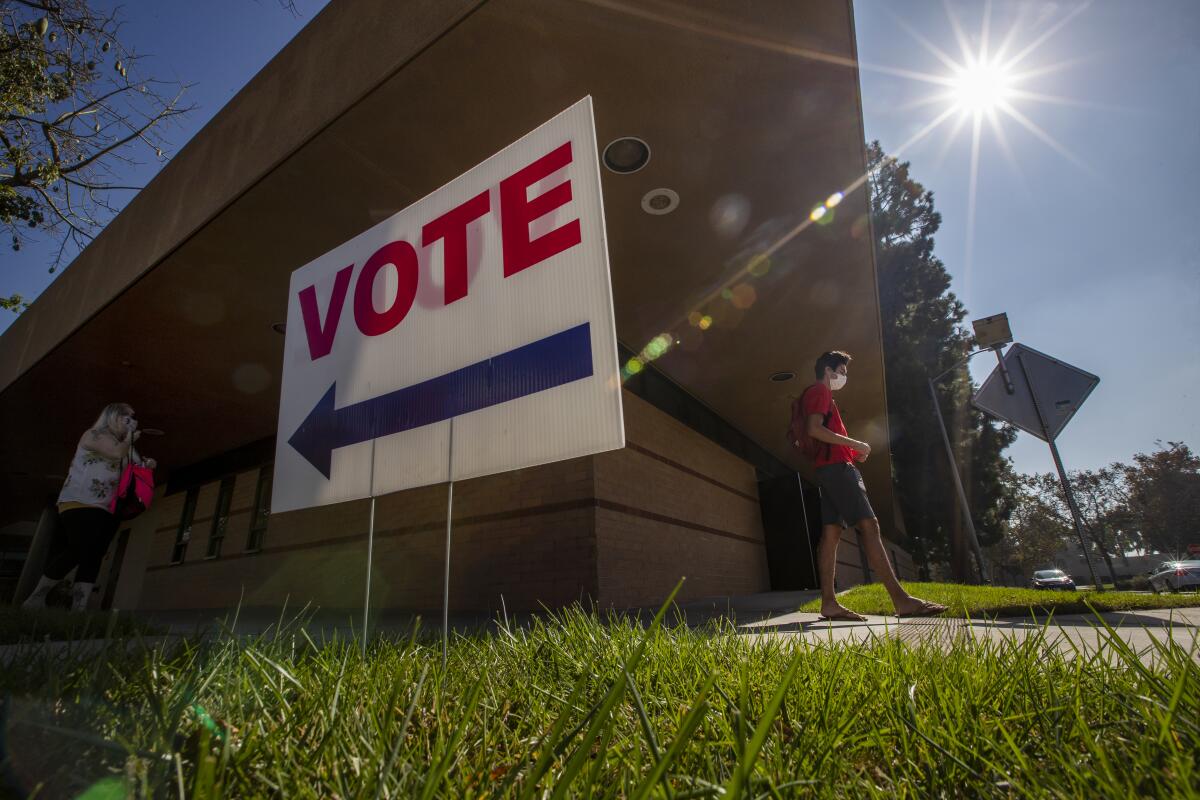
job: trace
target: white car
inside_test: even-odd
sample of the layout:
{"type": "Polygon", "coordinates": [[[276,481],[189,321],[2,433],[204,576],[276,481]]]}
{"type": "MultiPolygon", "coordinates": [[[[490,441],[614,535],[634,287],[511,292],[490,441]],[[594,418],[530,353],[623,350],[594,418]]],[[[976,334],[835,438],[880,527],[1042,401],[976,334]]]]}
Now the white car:
{"type": "Polygon", "coordinates": [[[1200,560],[1166,561],[1150,574],[1149,581],[1152,589],[1157,592],[1166,591],[1195,590],[1200,589],[1200,560]]]}
{"type": "Polygon", "coordinates": [[[1031,589],[1049,589],[1071,591],[1076,591],[1076,586],[1073,580],[1060,569],[1048,569],[1034,571],[1031,582],[1031,589]]]}

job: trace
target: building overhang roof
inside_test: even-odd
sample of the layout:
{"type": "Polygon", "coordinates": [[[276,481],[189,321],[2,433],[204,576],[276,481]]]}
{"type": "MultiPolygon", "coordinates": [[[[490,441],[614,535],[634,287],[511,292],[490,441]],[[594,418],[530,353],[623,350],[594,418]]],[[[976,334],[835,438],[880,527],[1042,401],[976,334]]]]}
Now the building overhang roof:
{"type": "MultiPolygon", "coordinates": [[[[666,330],[686,333],[655,366],[781,461],[805,469],[784,440],[791,399],[807,385],[813,360],[825,349],[844,349],[854,354],[852,390],[838,396],[852,433],[883,446],[887,440],[882,343],[864,174],[865,154],[850,4],[760,0],[754,4],[530,0],[408,2],[400,13],[392,0],[363,0],[330,5],[214,118],[0,339],[0,418],[4,419],[0,505],[10,514],[28,518],[56,491],[75,443],[107,401],[133,402],[143,425],[167,431],[142,447],[170,471],[275,434],[283,339],[271,326],[285,319],[290,272],[454,178],[587,94],[593,97],[599,143],[634,134],[652,147],[651,163],[634,174],[602,173],[618,339],[635,351],[666,330]],[[661,217],[643,211],[642,196],[661,186],[679,193],[679,209],[661,217]],[[854,185],[823,225],[806,223],[815,204],[854,185]],[[713,317],[705,332],[685,322],[693,310],[713,317]],[[795,371],[797,379],[773,384],[770,374],[795,371]]],[[[884,445],[864,468],[880,509],[892,509],[889,458],[884,445]]]]}

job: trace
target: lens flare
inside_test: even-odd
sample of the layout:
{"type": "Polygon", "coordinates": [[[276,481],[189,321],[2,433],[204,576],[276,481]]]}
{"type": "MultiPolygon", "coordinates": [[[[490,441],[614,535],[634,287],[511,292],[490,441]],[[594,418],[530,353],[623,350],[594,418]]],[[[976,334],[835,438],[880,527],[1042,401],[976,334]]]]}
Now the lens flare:
{"type": "Polygon", "coordinates": [[[749,284],[743,283],[734,288],[732,304],[737,308],[744,310],[748,309],[757,301],[757,295],[755,289],[749,284]]]}
{"type": "Polygon", "coordinates": [[[645,360],[655,360],[663,356],[673,344],[673,337],[665,333],[657,336],[648,343],[644,349],[642,355],[645,360]]]}
{"type": "MultiPolygon", "coordinates": [[[[983,122],[987,121],[995,131],[1014,171],[1020,168],[1002,139],[1001,121],[1008,116],[1073,164],[1094,175],[1094,171],[1013,105],[1025,99],[1068,105],[1080,105],[1068,99],[1027,91],[1023,84],[1032,77],[1061,69],[1072,62],[1033,69],[1019,69],[1026,58],[1090,6],[1092,0],[1085,0],[1047,26],[1014,56],[1010,54],[1027,18],[1020,15],[998,48],[990,44],[990,2],[983,4],[983,24],[975,52],[948,3],[945,7],[964,57],[960,60],[951,57],[890,11],[893,21],[946,66],[946,74],[924,73],[909,69],[822,56],[809,52],[797,55],[930,84],[937,92],[908,105],[913,108],[936,104],[943,108],[890,152],[889,161],[897,161],[956,116],[959,123],[949,135],[947,146],[975,110],[967,223],[966,274],[971,272],[975,197],[983,122]]],[[[724,330],[732,330],[747,311],[734,304],[730,287],[750,276],[761,279],[769,270],[791,272],[795,260],[790,258],[773,265],[769,259],[788,244],[808,251],[813,246],[798,238],[815,224],[824,227],[835,225],[836,209],[847,196],[867,185],[873,174],[868,173],[858,176],[812,208],[807,218],[800,217],[790,230],[772,232],[769,247],[760,243],[740,253],[735,271],[694,306],[708,309],[715,317],[696,310],[684,312],[670,326],[678,329],[678,344],[686,351],[701,348],[704,338],[701,334],[717,323],[724,330]]],[[[749,220],[750,202],[736,192],[719,198],[709,210],[709,220],[714,231],[723,238],[737,238],[749,220]]],[[[859,240],[870,236],[870,219],[857,211],[845,220],[851,237],[859,240]]],[[[814,303],[830,305],[839,302],[839,290],[834,284],[810,288],[814,303]]],[[[712,138],[715,123],[702,123],[705,137],[712,138]]],[[[739,36],[738,45],[747,44],[739,36]]]]}
{"type": "Polygon", "coordinates": [[[769,257],[762,255],[758,255],[749,264],[748,270],[751,275],[755,277],[763,277],[770,271],[771,265],[771,261],[769,257]]]}
{"type": "Polygon", "coordinates": [[[714,204],[710,212],[710,222],[717,234],[726,239],[731,239],[740,235],[744,229],[749,219],[750,205],[748,200],[744,196],[735,193],[725,195],[718,199],[714,204]]]}

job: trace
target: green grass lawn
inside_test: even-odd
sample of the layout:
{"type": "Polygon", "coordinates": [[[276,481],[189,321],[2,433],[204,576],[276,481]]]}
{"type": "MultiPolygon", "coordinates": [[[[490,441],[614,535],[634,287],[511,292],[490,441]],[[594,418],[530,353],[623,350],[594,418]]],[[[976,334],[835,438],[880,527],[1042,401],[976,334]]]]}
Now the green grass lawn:
{"type": "Polygon", "coordinates": [[[153,627],[131,617],[128,613],[115,615],[109,612],[95,611],[73,613],[63,609],[51,608],[29,612],[18,607],[0,606],[0,645],[30,642],[77,640],[97,638],[124,637],[153,634],[157,632],[153,627]]]}
{"type": "Polygon", "coordinates": [[[15,796],[109,797],[350,798],[520,798],[1061,797],[1194,797],[1200,782],[1200,668],[1189,653],[1165,643],[1150,667],[1113,639],[1114,660],[1070,657],[1033,636],[1021,642],[969,641],[954,649],[890,640],[835,646],[779,637],[748,639],[723,622],[702,630],[650,626],[571,610],[515,628],[453,639],[444,671],[437,636],[373,640],[364,659],[356,641],[313,642],[296,624],[255,640],[231,637],[145,649],[114,648],[102,656],[74,661],[47,653],[4,669],[6,764],[15,796]]]}
{"type": "MultiPolygon", "coordinates": [[[[1200,594],[1146,594],[1112,591],[1099,592],[1089,591],[1070,592],[1006,587],[974,586],[957,584],[901,582],[912,595],[950,606],[944,616],[981,618],[988,616],[1028,616],[1031,612],[1041,615],[1050,613],[1063,614],[1171,608],[1200,606],[1200,594]]],[[[890,615],[895,611],[882,584],[874,583],[853,588],[839,595],[839,601],[846,607],[861,614],[890,615]]],[[[799,610],[805,612],[819,612],[820,599],[803,604],[799,610]]]]}

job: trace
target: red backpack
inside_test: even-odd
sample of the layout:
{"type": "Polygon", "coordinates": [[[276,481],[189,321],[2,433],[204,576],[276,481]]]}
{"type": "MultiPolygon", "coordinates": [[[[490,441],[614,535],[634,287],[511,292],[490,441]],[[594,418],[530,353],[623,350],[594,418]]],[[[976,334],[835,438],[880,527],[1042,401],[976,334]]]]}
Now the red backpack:
{"type": "MultiPolygon", "coordinates": [[[[828,456],[832,445],[813,439],[807,432],[807,421],[803,412],[803,401],[808,389],[798,398],[793,400],[791,408],[791,420],[788,432],[788,438],[790,443],[810,460],[815,462],[823,452],[828,456]]],[[[825,414],[822,424],[827,427],[832,411],[825,414]]]]}

